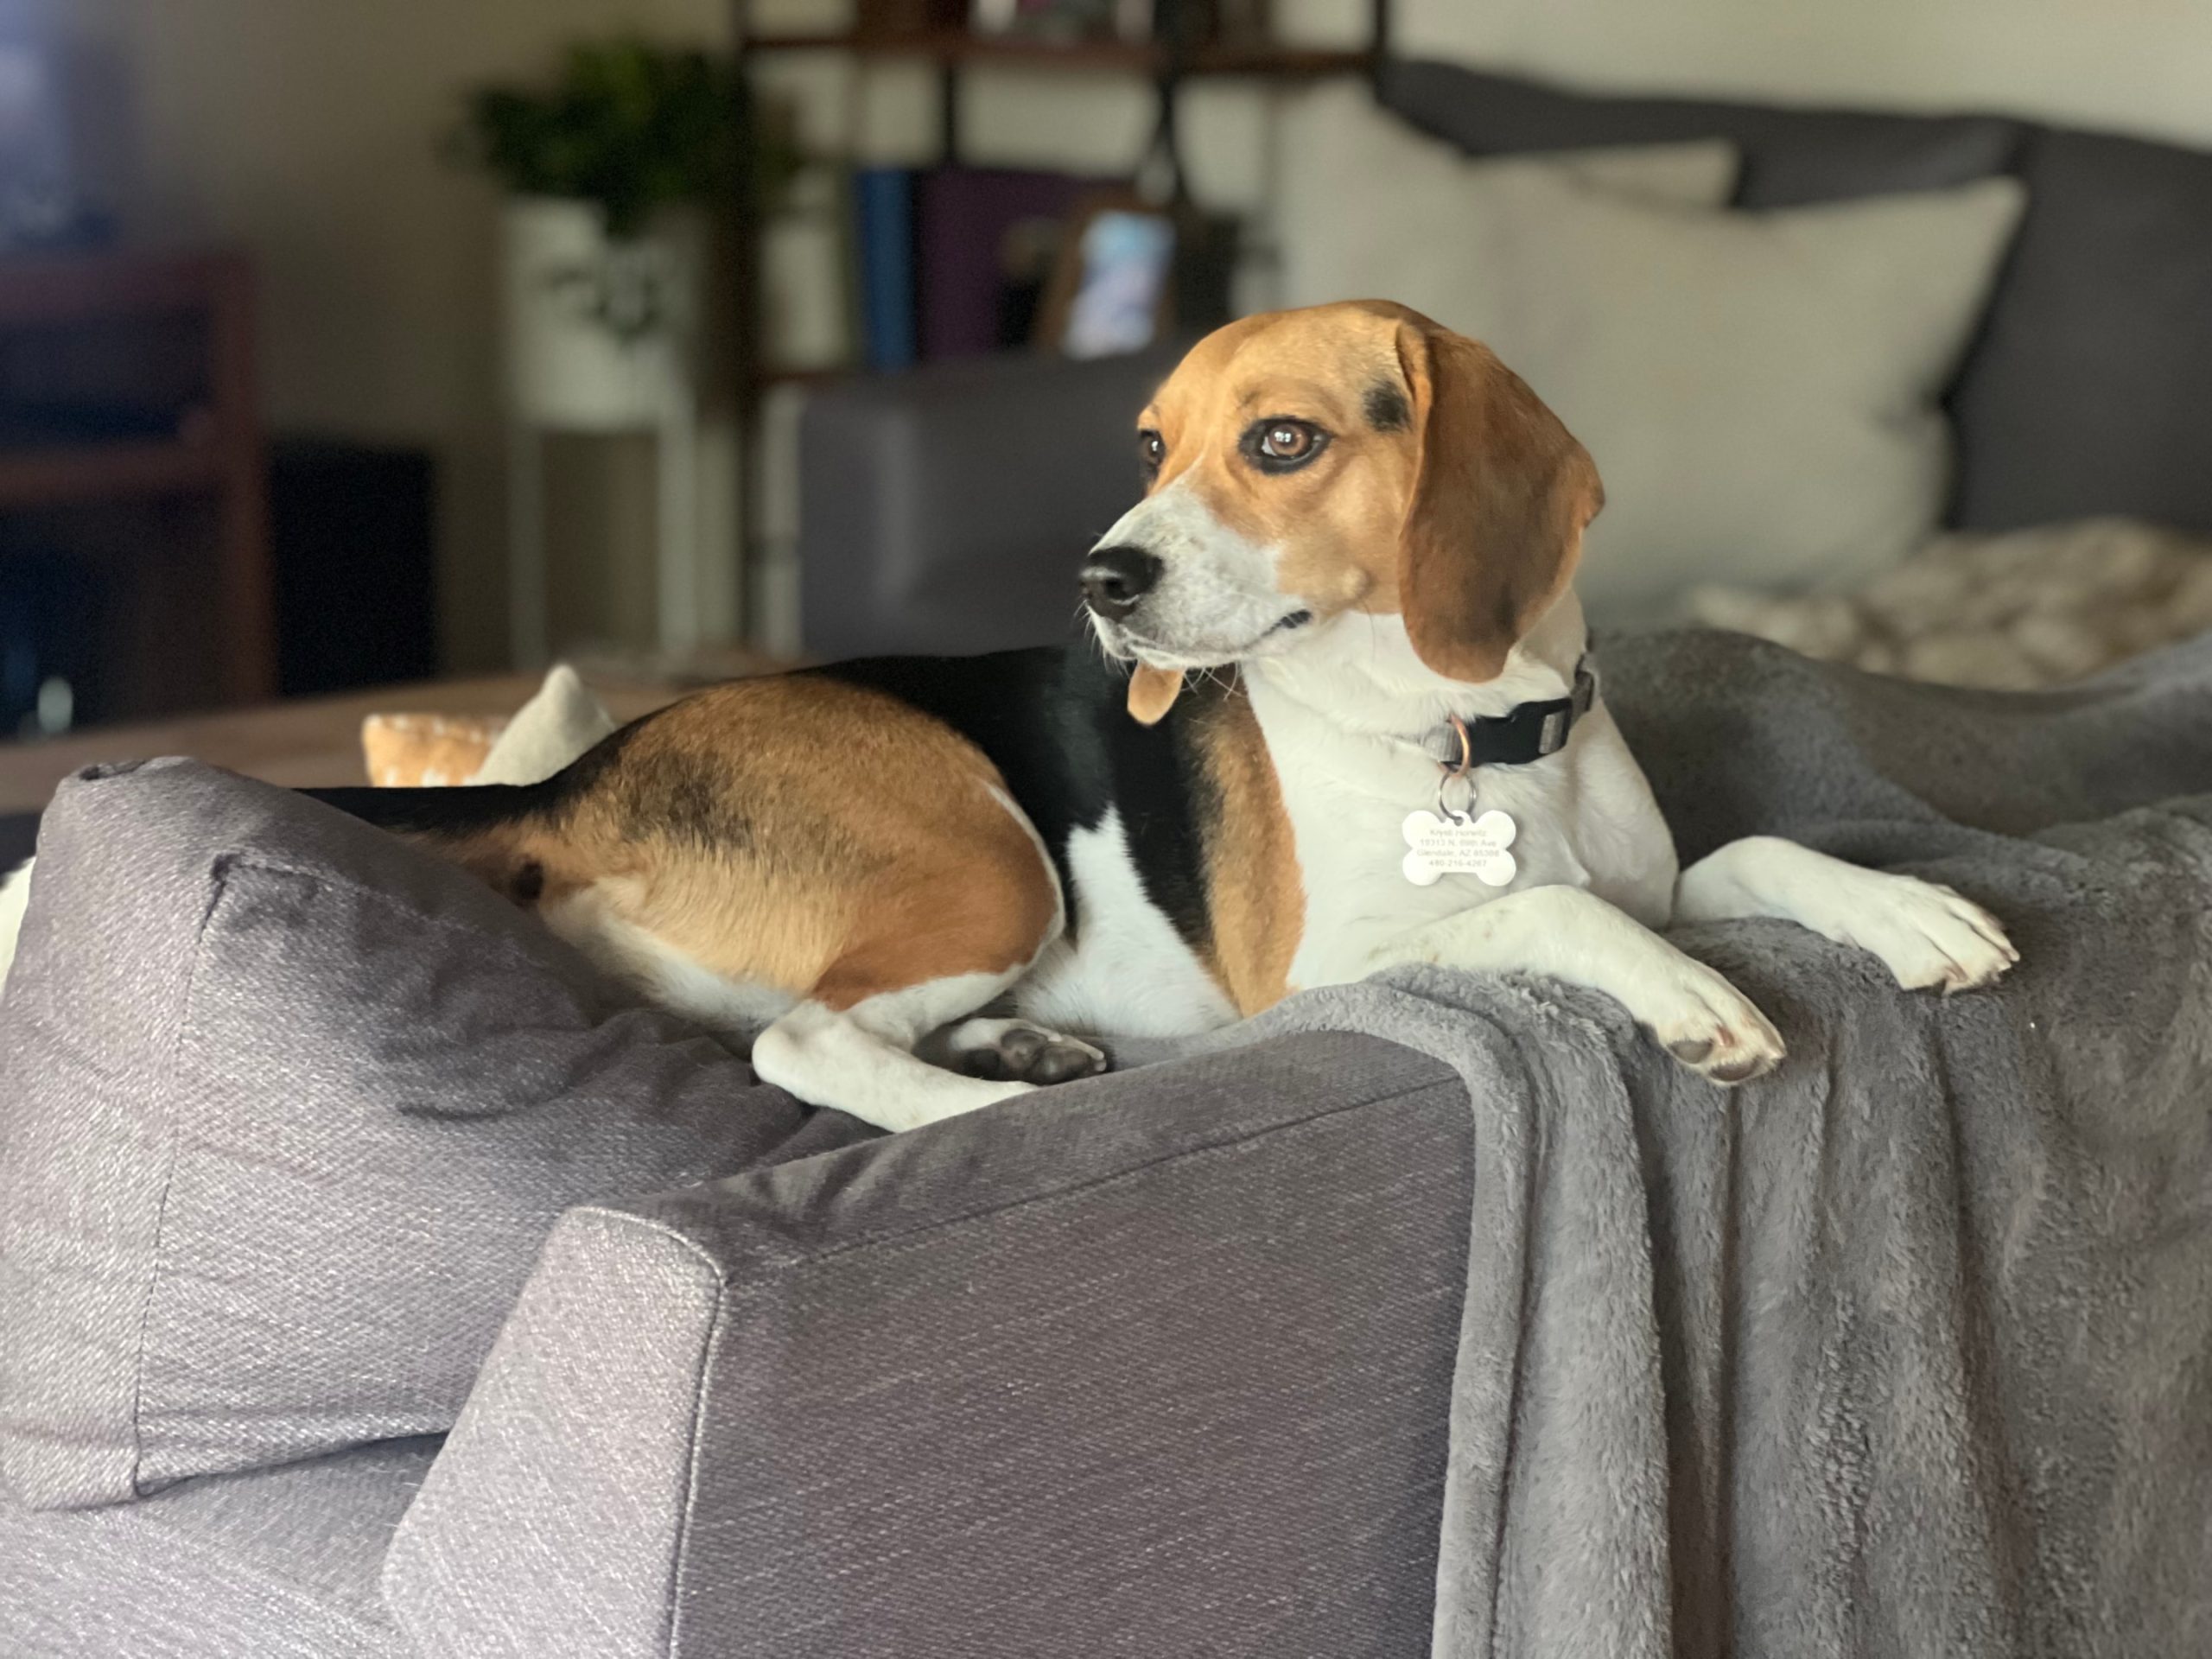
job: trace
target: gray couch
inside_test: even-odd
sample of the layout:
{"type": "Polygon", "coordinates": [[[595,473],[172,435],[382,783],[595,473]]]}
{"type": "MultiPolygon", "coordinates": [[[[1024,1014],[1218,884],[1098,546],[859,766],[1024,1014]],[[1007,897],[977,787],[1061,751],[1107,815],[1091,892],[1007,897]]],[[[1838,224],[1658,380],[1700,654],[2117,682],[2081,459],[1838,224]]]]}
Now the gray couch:
{"type": "MultiPolygon", "coordinates": [[[[2030,190],[2027,213],[1974,343],[1945,399],[1957,431],[1959,469],[1948,523],[1962,531],[1997,531],[2114,513],[2212,534],[2212,153],[1988,116],[1905,116],[1658,99],[1592,97],[1438,62],[1391,66],[1378,89],[1385,108],[1477,156],[1726,137],[1744,152],[1738,204],[1754,210],[1955,185],[1999,173],[2018,175],[2030,190]]],[[[1070,576],[1083,551],[1125,508],[1137,485],[1133,418],[1178,353],[1081,364],[1025,359],[957,364],[838,385],[809,399],[801,450],[800,576],[804,645],[824,659],[895,652],[966,652],[1061,638],[1068,626],[1070,576]]]]}

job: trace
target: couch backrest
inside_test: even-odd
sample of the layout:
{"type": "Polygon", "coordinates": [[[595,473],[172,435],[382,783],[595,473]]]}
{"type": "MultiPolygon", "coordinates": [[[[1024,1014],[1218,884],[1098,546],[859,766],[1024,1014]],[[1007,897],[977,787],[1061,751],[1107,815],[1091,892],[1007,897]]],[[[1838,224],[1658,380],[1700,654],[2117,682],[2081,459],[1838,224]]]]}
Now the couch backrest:
{"type": "Polygon", "coordinates": [[[1959,528],[1994,530],[2106,513],[2128,514],[2212,534],[2212,153],[1986,117],[1886,114],[1663,98],[1591,96],[1441,62],[1393,64],[1382,77],[1383,103],[1404,119],[1474,154],[1503,154],[1718,137],[1733,139],[1745,153],[1739,205],[1762,209],[1954,185],[2001,171],[2019,175],[2031,189],[2028,213],[1977,340],[1948,397],[1958,429],[1959,473],[1949,518],[1959,528]]]}

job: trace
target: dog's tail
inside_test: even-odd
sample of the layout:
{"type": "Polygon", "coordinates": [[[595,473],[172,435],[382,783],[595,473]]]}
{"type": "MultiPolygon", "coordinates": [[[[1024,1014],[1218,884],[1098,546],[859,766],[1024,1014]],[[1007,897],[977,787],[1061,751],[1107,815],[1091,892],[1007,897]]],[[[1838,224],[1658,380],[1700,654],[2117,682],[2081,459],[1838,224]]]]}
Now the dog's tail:
{"type": "Polygon", "coordinates": [[[568,796],[558,776],[538,785],[401,788],[361,787],[310,789],[300,792],[374,826],[416,842],[467,868],[519,904],[534,904],[543,895],[549,880],[548,860],[557,862],[562,839],[556,820],[568,796]]]}

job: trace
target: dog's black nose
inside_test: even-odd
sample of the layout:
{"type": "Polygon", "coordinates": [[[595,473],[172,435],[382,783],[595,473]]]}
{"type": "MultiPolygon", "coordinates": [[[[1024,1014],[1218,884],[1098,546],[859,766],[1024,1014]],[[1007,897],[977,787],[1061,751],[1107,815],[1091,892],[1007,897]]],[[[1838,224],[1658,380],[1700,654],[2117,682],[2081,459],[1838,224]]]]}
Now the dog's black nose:
{"type": "Polygon", "coordinates": [[[1110,620],[1120,620],[1134,609],[1140,600],[1157,584],[1163,568],[1160,558],[1141,549],[1130,546],[1113,546],[1093,550],[1081,572],[1080,582],[1085,601],[1093,612],[1110,620]]]}

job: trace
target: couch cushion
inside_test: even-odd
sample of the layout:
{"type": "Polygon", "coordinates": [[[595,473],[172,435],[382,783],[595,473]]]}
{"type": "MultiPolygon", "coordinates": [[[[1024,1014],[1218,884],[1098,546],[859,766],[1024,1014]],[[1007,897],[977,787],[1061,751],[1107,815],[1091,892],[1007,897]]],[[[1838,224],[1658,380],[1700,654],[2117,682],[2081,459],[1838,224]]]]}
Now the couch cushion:
{"type": "Polygon", "coordinates": [[[1746,207],[1771,207],[1950,187],[2009,170],[2024,129],[2014,120],[1980,116],[1921,116],[1766,106],[1688,99],[1589,95],[1442,62],[1414,60],[1390,65],[1382,77],[1382,102],[1412,124],[1476,154],[1507,154],[1722,137],[1735,143],[1745,156],[1738,201],[1746,207]]]}
{"type": "Polygon", "coordinates": [[[895,376],[850,376],[806,399],[799,450],[803,504],[799,530],[804,644],[810,655],[828,660],[889,652],[962,654],[1067,639],[1084,552],[1142,493],[1134,435],[1136,416],[1180,355],[1180,344],[1124,356],[1074,363],[1027,354],[931,365],[895,376]]]}
{"type": "Polygon", "coordinates": [[[1968,359],[1953,399],[1961,434],[1960,490],[1954,516],[1962,527],[1995,529],[2117,512],[2212,534],[2212,153],[2078,131],[2043,130],[2030,138],[2023,169],[2031,204],[1979,347],[1968,359]]]}
{"type": "Polygon", "coordinates": [[[192,1480],[144,1503],[72,1514],[29,1512],[0,1490],[0,1653],[58,1659],[385,1659],[413,1652],[391,1624],[378,1592],[378,1575],[391,1535],[438,1450],[434,1440],[372,1446],[289,1468],[192,1480]]]}
{"type": "Polygon", "coordinates": [[[706,1036],[613,986],[537,923],[458,871],[311,800],[187,762],[162,762],[71,781],[50,809],[20,954],[0,1010],[0,1096],[10,1107],[0,1148],[0,1459],[20,1498],[36,1508],[116,1503],[188,1476],[248,1468],[448,1427],[553,1218],[574,1203],[682,1184],[864,1132],[836,1114],[812,1118],[706,1036]]]}

